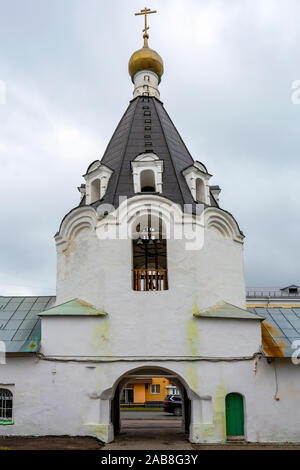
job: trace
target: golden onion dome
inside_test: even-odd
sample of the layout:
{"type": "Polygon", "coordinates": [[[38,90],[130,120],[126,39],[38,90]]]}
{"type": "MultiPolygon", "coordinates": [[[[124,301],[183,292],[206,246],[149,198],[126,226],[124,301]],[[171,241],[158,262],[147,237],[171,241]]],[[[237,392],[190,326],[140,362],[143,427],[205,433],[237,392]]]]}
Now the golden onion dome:
{"type": "Polygon", "coordinates": [[[138,71],[147,69],[155,72],[159,76],[159,82],[164,71],[163,61],[159,54],[155,51],[151,49],[146,45],[142,48],[134,52],[131,57],[129,61],[128,69],[132,80],[133,81],[134,76],[138,71]]]}

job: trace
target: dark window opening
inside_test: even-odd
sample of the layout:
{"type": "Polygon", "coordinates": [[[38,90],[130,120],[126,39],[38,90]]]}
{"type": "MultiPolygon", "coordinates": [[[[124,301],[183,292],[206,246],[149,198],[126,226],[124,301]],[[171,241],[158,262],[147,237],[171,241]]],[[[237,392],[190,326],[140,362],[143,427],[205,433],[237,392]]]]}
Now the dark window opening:
{"type": "Polygon", "coordinates": [[[197,178],[196,181],[196,200],[199,202],[205,202],[205,187],[203,181],[199,178],[197,178]]]}
{"type": "Polygon", "coordinates": [[[90,198],[90,202],[91,204],[99,200],[101,196],[101,184],[100,179],[93,180],[90,186],[90,194],[91,192],[90,198]]]}
{"type": "Polygon", "coordinates": [[[132,404],[134,401],[134,388],[132,384],[129,384],[125,386],[121,394],[120,399],[120,403],[123,404],[132,404]]]}
{"type": "Polygon", "coordinates": [[[144,186],[141,190],[141,192],[155,192],[155,188],[152,186],[144,186]]]}
{"type": "Polygon", "coordinates": [[[289,293],[292,294],[297,294],[298,292],[298,288],[292,287],[289,288],[289,293]]]}
{"type": "Polygon", "coordinates": [[[141,192],[150,192],[150,190],[146,188],[151,188],[151,192],[155,192],[155,185],[156,187],[155,180],[155,176],[153,171],[151,170],[143,170],[140,175],[140,182],[141,192]]]}

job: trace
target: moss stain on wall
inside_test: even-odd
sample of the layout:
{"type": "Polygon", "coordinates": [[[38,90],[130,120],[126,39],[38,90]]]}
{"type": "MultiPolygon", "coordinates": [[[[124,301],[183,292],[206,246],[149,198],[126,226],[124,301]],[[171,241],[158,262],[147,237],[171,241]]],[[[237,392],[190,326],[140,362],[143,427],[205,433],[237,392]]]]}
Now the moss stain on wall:
{"type": "Polygon", "coordinates": [[[91,340],[91,345],[93,349],[97,354],[97,355],[101,355],[108,356],[112,354],[110,347],[110,340],[109,336],[110,326],[110,322],[108,318],[104,318],[98,321],[100,322],[94,327],[91,340]]]}
{"type": "Polygon", "coordinates": [[[194,300],[192,312],[193,315],[199,313],[199,308],[197,303],[198,301],[198,295],[196,295],[194,300]]]}
{"type": "Polygon", "coordinates": [[[226,419],[225,400],[227,393],[227,388],[224,384],[222,379],[221,378],[220,383],[220,384],[216,392],[215,399],[213,407],[213,415],[214,423],[221,433],[222,440],[226,440],[226,419]]]}
{"type": "MultiPolygon", "coordinates": [[[[199,355],[200,338],[199,333],[197,322],[196,318],[190,318],[187,323],[187,337],[189,354],[194,357],[199,355]]],[[[186,373],[188,381],[189,386],[196,392],[198,392],[199,387],[198,372],[198,368],[196,364],[190,363],[186,368],[186,373]]],[[[193,308],[193,313],[198,311],[197,302],[198,296],[195,296],[193,308]]]]}
{"type": "Polygon", "coordinates": [[[187,335],[189,347],[189,352],[190,352],[192,356],[198,356],[199,354],[200,339],[198,327],[196,319],[193,318],[188,321],[187,330],[187,335]]]}
{"type": "Polygon", "coordinates": [[[199,387],[198,382],[199,384],[198,375],[197,364],[190,364],[186,369],[186,373],[188,384],[193,391],[198,392],[199,387]]]}
{"type": "Polygon", "coordinates": [[[108,441],[108,425],[94,424],[88,424],[87,427],[90,433],[96,437],[99,440],[104,443],[108,441]]]}

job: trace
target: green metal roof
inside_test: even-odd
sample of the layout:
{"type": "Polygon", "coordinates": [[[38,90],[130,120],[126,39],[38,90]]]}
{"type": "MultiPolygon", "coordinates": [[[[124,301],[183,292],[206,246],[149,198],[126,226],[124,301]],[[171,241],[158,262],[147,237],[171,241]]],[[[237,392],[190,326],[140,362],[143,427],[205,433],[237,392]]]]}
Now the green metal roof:
{"type": "Polygon", "coordinates": [[[92,305],[80,299],[74,299],[64,303],[57,306],[54,306],[38,314],[40,316],[102,316],[108,314],[104,310],[98,309],[92,305]]]}
{"type": "Polygon", "coordinates": [[[36,352],[39,349],[41,334],[40,320],[38,314],[43,310],[50,307],[55,301],[55,296],[36,296],[24,297],[20,296],[16,297],[0,296],[0,341],[4,341],[7,353],[12,353],[36,352]]]}
{"type": "Polygon", "coordinates": [[[220,302],[209,308],[201,312],[197,312],[193,315],[198,318],[204,317],[209,318],[218,318],[237,319],[258,320],[263,321],[263,318],[255,314],[226,302],[220,302]]]}
{"type": "Polygon", "coordinates": [[[102,316],[107,314],[104,311],[97,309],[93,306],[79,299],[75,299],[58,306],[53,306],[56,300],[55,296],[44,296],[12,297],[0,296],[0,341],[4,341],[7,353],[22,353],[35,352],[39,350],[41,338],[41,320],[40,316],[44,315],[55,316],[102,316]]]}
{"type": "Polygon", "coordinates": [[[293,341],[300,341],[300,307],[286,305],[284,308],[279,306],[269,308],[262,306],[248,308],[248,310],[263,317],[264,321],[262,325],[262,344],[263,354],[268,357],[291,357],[298,346],[297,344],[293,345],[293,341]]]}

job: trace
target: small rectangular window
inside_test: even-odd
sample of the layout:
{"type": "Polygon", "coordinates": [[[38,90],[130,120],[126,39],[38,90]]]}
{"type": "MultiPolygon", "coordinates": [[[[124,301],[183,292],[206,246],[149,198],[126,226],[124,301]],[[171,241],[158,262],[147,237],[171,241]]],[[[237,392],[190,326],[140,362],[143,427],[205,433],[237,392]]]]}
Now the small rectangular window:
{"type": "Polygon", "coordinates": [[[13,424],[13,395],[11,391],[7,389],[1,388],[0,389],[0,424],[13,424]]]}
{"type": "Polygon", "coordinates": [[[147,123],[151,123],[151,119],[145,119],[145,121],[143,122],[147,123]]]}
{"type": "Polygon", "coordinates": [[[143,105],[143,109],[149,109],[149,106],[145,105],[144,107],[143,105]]]}
{"type": "Polygon", "coordinates": [[[151,139],[151,135],[144,135],[144,138],[147,139],[151,139]]]}
{"type": "Polygon", "coordinates": [[[151,111],[144,111],[144,116],[151,116],[151,111]]]}
{"type": "Polygon", "coordinates": [[[149,96],[148,98],[145,94],[143,97],[143,102],[148,102],[149,104],[149,96]]]}
{"type": "Polygon", "coordinates": [[[151,384],[151,394],[160,394],[160,384],[151,384]]]}
{"type": "Polygon", "coordinates": [[[147,131],[151,131],[151,126],[145,126],[144,130],[147,131]]]}
{"type": "Polygon", "coordinates": [[[149,147],[150,145],[152,148],[152,142],[145,142],[145,146],[149,147]]]}

